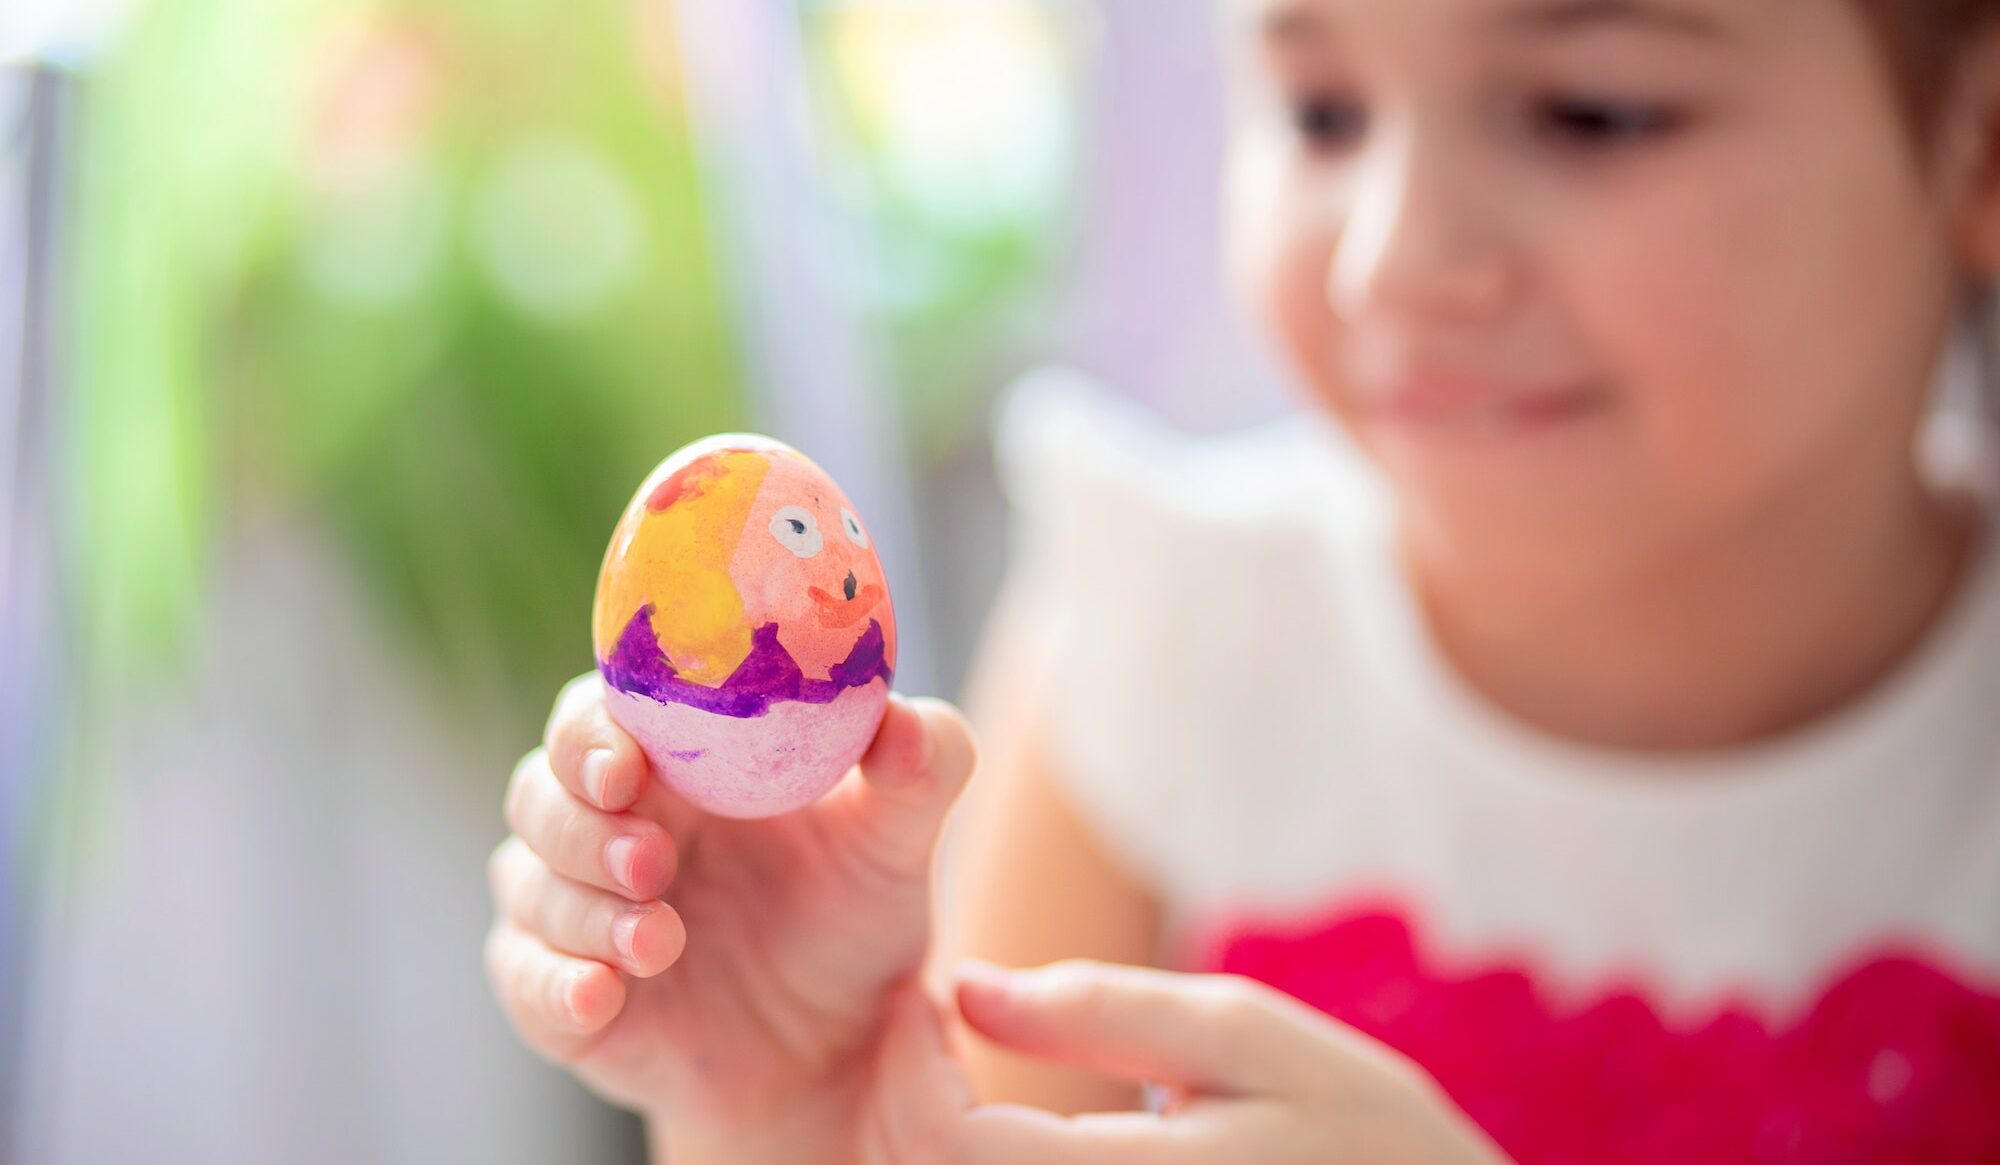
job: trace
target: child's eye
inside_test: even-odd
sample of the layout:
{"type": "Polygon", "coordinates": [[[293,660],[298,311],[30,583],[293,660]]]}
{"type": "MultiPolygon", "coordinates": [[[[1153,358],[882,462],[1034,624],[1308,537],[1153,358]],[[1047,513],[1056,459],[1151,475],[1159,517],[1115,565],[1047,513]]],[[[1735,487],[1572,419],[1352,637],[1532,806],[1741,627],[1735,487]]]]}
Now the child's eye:
{"type": "Polygon", "coordinates": [[[1366,111],[1359,101],[1343,96],[1322,95],[1294,99],[1291,103],[1291,116],[1295,132],[1315,149],[1331,151],[1346,149],[1359,141],[1366,127],[1366,111]]]}
{"type": "Polygon", "coordinates": [[[1554,138],[1563,144],[1589,149],[1604,149],[1649,142],[1669,136],[1686,122],[1682,112],[1667,106],[1566,97],[1554,97],[1541,100],[1534,109],[1533,120],[1538,131],[1554,138]]]}

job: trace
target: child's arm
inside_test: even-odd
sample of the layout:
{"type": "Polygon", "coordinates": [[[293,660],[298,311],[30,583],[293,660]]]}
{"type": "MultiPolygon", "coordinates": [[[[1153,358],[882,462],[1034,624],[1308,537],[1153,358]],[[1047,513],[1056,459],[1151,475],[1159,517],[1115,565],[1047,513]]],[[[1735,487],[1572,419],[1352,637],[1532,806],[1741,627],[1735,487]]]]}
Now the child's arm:
{"type": "MultiPolygon", "coordinates": [[[[1030,966],[1073,957],[1146,965],[1158,958],[1160,911],[1149,889],[1110,858],[1061,791],[1035,718],[1033,692],[1044,685],[1025,646],[1034,641],[1034,609],[1015,588],[1003,596],[987,629],[967,695],[983,743],[978,770],[944,850],[934,981],[941,981],[961,957],[978,957],[1010,966],[1030,966]]],[[[966,1066],[981,1100],[1023,1103],[1065,1113],[1138,1107],[1139,1092],[1131,1083],[1008,1053],[968,1033],[965,1049],[966,1066]]]]}

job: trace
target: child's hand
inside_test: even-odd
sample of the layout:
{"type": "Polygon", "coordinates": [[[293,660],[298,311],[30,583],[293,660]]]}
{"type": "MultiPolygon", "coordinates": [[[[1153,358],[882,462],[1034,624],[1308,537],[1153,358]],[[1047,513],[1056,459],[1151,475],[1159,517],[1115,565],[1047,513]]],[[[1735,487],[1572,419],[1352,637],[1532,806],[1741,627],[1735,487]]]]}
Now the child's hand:
{"type": "Polygon", "coordinates": [[[1418,1068],[1392,1050],[1276,991],[1240,977],[1189,975],[1071,960],[1040,969],[1008,973],[976,963],[960,968],[958,1010],[973,1029],[1016,1051],[1133,1080],[1162,1082],[1171,1088],[1165,1112],[1105,1113],[1066,1117],[1020,1106],[974,1104],[971,1090],[947,1050],[937,1009],[915,993],[902,998],[878,1067],[878,1097],[866,1111],[863,1165],[1084,1165],[1170,1165],[1249,1160],[1265,1165],[1395,1162],[1430,1165],[1504,1165],[1505,1157],[1418,1068]]]}
{"type": "Polygon", "coordinates": [[[519,764],[506,795],[506,818],[514,831],[488,863],[498,916],[485,944],[487,969],[500,998],[527,1042],[605,1097],[647,1115],[677,1160],[852,1161],[853,1100],[874,1050],[893,985],[916,973],[927,944],[931,857],[943,818],[972,770],[974,745],[963,719],[947,703],[894,698],[861,766],[817,804],[777,818],[746,821],[704,815],[656,780],[638,746],[605,713],[601,680],[593,673],[568,685],[559,698],[544,744],[519,764]]]}

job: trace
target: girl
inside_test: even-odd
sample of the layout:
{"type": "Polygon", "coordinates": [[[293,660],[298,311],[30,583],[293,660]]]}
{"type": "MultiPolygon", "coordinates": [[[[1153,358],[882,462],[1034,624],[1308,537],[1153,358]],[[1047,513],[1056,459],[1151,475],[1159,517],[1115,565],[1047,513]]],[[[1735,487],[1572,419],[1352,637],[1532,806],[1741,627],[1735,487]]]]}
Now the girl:
{"type": "Polygon", "coordinates": [[[1047,387],[1015,398],[1000,439],[1022,543],[972,691],[988,748],[941,891],[943,932],[930,944],[927,867],[940,822],[973,763],[965,725],[943,705],[897,702],[861,768],[821,805],[775,822],[704,820],[674,803],[603,713],[594,679],[574,684],[509,790],[511,837],[496,853],[491,976],[526,1037],[608,1097],[644,1111],[671,1161],[1968,1161],[2000,1157],[2000,597],[1992,500],[1920,452],[1942,356],[2000,264],[2000,41],[1990,0],[1238,0],[1223,7],[1238,78],[1228,213],[1240,283],[1287,351],[1314,408],[1290,422],[1211,442],[1180,441],[1085,392],[1047,387]],[[925,954],[971,1032],[951,1041],[913,978],[925,954]],[[1141,1079],[1167,1086],[1141,1113],[1141,1079]]]}

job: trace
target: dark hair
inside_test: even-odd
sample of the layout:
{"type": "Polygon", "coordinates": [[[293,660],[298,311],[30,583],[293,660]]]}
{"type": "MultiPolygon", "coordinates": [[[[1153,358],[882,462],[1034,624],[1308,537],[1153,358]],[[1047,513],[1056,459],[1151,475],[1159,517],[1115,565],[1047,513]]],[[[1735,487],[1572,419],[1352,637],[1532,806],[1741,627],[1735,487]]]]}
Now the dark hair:
{"type": "Polygon", "coordinates": [[[1915,141],[1924,150],[1932,143],[1943,107],[1974,38],[2000,15],[2000,0],[1857,0],[1858,6],[1874,32],[1915,141]]]}

